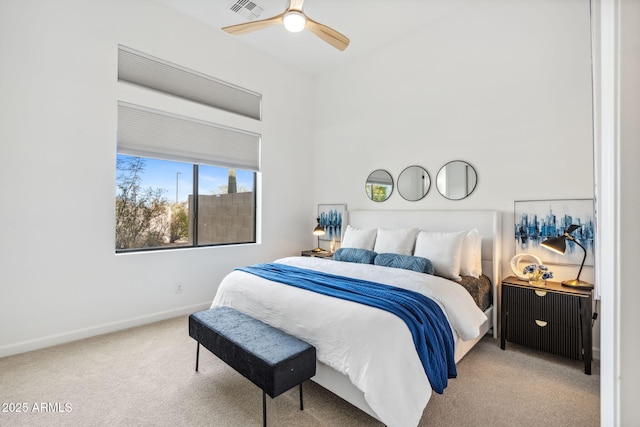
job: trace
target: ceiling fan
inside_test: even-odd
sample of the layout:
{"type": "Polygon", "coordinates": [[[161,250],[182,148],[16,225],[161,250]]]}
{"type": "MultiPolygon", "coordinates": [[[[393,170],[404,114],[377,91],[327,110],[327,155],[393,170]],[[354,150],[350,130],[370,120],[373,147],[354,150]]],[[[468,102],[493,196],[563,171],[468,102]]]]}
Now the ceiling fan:
{"type": "Polygon", "coordinates": [[[266,19],[228,26],[221,29],[225,32],[236,35],[240,35],[267,28],[274,25],[283,24],[288,31],[295,32],[299,32],[306,28],[321,39],[338,49],[342,51],[348,46],[350,41],[347,37],[335,30],[327,26],[313,20],[303,13],[303,7],[304,0],[290,0],[288,8],[280,14],[266,19]]]}

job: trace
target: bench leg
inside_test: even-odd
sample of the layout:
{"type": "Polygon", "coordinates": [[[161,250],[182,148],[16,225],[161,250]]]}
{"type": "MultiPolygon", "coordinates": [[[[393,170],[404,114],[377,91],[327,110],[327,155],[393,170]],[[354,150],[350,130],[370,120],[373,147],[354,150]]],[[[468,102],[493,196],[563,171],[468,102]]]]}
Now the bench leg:
{"type": "MultiPolygon", "coordinates": [[[[263,400],[263,427],[267,427],[267,419],[266,398],[266,394],[264,390],[263,390],[262,394],[263,400]]],[[[303,410],[303,390],[302,383],[300,383],[299,386],[300,406],[300,410],[303,410]]]]}
{"type": "Polygon", "coordinates": [[[198,371],[199,357],[199,352],[200,344],[201,343],[197,342],[196,363],[195,368],[196,373],[198,371]]]}
{"type": "Polygon", "coordinates": [[[263,427],[266,427],[267,425],[267,419],[266,400],[266,394],[264,390],[263,391],[262,395],[263,399],[263,427]]]}
{"type": "Polygon", "coordinates": [[[300,404],[300,410],[303,410],[303,392],[302,383],[300,383],[299,386],[300,404]]]}

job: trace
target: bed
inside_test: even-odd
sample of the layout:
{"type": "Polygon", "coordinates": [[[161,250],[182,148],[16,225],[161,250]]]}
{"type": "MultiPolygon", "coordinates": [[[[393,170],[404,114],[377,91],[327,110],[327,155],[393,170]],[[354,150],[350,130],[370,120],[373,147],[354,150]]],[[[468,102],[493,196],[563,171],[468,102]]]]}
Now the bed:
{"type": "MultiPolygon", "coordinates": [[[[299,269],[408,289],[428,296],[442,309],[455,344],[452,356],[456,363],[488,332],[497,337],[497,310],[500,257],[501,228],[499,212],[483,210],[441,211],[379,211],[357,210],[348,212],[348,228],[342,243],[355,249],[343,248],[336,252],[336,260],[308,257],[290,257],[274,260],[275,265],[295,271],[299,269]],[[437,251],[432,253],[434,245],[445,249],[453,237],[458,243],[473,232],[480,237],[477,241],[476,266],[481,272],[478,279],[490,282],[490,296],[472,296],[461,282],[477,282],[464,275],[458,276],[461,280],[444,277],[453,274],[443,262],[448,257],[437,251]],[[398,267],[387,262],[374,265],[349,259],[353,254],[366,255],[368,249],[356,247],[370,237],[374,229],[373,261],[382,253],[389,254],[393,262],[432,254],[434,275],[398,267]]],[[[318,355],[317,372],[312,380],[389,426],[417,425],[435,386],[425,373],[424,363],[416,350],[410,330],[400,317],[380,309],[291,286],[258,275],[254,272],[239,269],[232,272],[223,279],[211,306],[227,305],[315,345],[318,355]]]]}

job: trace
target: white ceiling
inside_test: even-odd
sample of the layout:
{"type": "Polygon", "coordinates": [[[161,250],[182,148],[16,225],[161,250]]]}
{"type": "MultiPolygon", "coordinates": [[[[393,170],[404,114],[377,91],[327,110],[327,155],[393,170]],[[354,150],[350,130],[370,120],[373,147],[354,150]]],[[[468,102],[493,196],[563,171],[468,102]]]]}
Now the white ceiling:
{"type": "MultiPolygon", "coordinates": [[[[227,37],[234,38],[315,75],[351,60],[410,33],[437,20],[443,19],[478,0],[306,0],[303,9],[306,15],[318,22],[333,28],[348,37],[351,41],[345,52],[337,50],[308,31],[297,33],[289,33],[280,25],[243,35],[230,35],[221,31],[222,27],[245,22],[250,20],[230,10],[237,0],[156,0],[194,19],[205,23],[217,29],[227,37]]],[[[250,0],[264,10],[257,19],[265,19],[283,12],[289,4],[289,0],[250,0]]]]}

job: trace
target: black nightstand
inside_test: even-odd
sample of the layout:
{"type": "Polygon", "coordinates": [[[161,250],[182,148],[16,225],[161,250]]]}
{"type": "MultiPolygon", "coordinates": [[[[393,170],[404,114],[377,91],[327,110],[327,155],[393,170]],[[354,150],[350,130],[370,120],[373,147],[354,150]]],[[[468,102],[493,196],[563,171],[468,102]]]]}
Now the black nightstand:
{"type": "Polygon", "coordinates": [[[317,257],[322,258],[332,259],[334,254],[328,251],[322,251],[306,250],[308,251],[303,251],[301,252],[301,256],[317,257]]]}
{"type": "Polygon", "coordinates": [[[591,374],[592,348],[592,291],[563,286],[557,282],[546,281],[546,287],[535,286],[512,276],[502,280],[501,332],[501,349],[505,350],[505,340],[514,343],[577,360],[584,360],[584,374],[591,374]]]}

